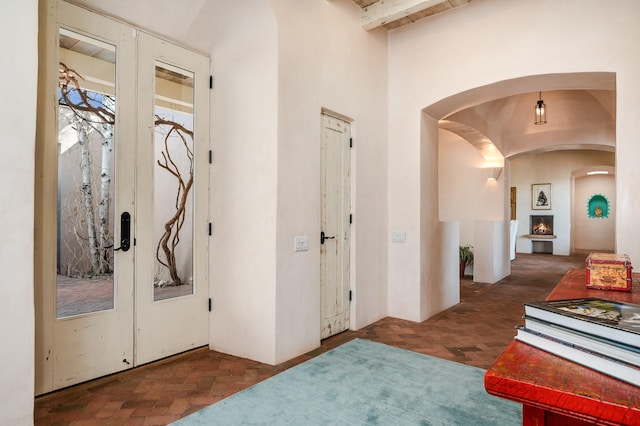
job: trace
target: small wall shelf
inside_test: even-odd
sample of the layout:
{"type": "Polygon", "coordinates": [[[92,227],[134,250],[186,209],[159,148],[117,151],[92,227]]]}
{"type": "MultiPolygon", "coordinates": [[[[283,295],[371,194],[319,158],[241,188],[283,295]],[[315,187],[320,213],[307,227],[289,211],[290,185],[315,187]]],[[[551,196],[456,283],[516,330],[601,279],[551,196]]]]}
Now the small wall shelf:
{"type": "Polygon", "coordinates": [[[550,235],[532,234],[524,234],[523,237],[525,238],[534,239],[547,240],[552,239],[556,239],[557,237],[557,235],[550,235]]]}

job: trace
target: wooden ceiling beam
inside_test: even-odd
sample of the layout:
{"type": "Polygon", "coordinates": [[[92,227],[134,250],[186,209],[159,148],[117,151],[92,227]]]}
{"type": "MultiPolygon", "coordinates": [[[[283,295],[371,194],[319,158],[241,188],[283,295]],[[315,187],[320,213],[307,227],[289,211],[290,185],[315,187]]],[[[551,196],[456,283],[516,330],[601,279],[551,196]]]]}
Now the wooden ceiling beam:
{"type": "Polygon", "coordinates": [[[363,29],[370,30],[382,26],[386,24],[408,16],[442,3],[448,3],[448,0],[381,0],[366,7],[362,8],[361,25],[363,29]]]}

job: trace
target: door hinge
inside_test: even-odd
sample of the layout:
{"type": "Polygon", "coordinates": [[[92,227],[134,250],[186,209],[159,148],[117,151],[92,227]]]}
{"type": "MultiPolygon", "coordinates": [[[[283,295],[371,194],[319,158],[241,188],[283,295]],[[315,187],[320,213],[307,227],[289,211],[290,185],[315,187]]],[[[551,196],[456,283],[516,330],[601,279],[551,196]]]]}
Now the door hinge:
{"type": "Polygon", "coordinates": [[[213,77],[214,76],[210,75],[209,83],[210,87],[210,89],[213,89],[213,77]]]}
{"type": "Polygon", "coordinates": [[[208,235],[211,236],[212,234],[212,224],[210,221],[208,224],[208,235]]]}
{"type": "Polygon", "coordinates": [[[209,150],[209,164],[212,164],[213,160],[213,155],[212,150],[209,150]]]}
{"type": "Polygon", "coordinates": [[[352,301],[352,290],[349,290],[349,301],[352,301]]]}
{"type": "Polygon", "coordinates": [[[352,224],[353,222],[353,214],[349,214],[349,223],[352,224]]]}
{"type": "Polygon", "coordinates": [[[208,311],[211,312],[212,312],[212,300],[210,297],[208,300],[208,311]]]}
{"type": "Polygon", "coordinates": [[[353,148],[353,138],[350,137],[349,142],[350,149],[351,148],[353,148]]]}

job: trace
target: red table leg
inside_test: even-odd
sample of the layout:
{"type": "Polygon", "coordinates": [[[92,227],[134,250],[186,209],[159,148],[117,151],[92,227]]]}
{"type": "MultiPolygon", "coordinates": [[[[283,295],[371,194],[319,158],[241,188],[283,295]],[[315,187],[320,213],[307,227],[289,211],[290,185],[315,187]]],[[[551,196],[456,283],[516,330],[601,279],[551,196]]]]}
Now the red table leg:
{"type": "Polygon", "coordinates": [[[568,416],[567,416],[524,404],[523,407],[523,426],[583,426],[594,425],[595,423],[588,422],[583,420],[568,416]]]}
{"type": "Polygon", "coordinates": [[[523,404],[523,426],[545,426],[545,410],[535,407],[523,404]]]}

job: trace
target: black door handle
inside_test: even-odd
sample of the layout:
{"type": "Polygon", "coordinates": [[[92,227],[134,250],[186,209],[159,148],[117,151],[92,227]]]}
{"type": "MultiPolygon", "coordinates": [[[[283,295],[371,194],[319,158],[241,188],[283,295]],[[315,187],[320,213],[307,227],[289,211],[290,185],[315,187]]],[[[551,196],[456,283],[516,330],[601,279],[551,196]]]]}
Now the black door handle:
{"type": "Polygon", "coordinates": [[[320,242],[322,244],[324,244],[325,240],[330,239],[335,239],[335,236],[329,237],[325,236],[325,235],[324,231],[321,231],[321,235],[320,242]]]}
{"type": "Polygon", "coordinates": [[[114,251],[120,250],[124,251],[128,251],[130,248],[130,226],[131,218],[129,212],[123,212],[121,215],[121,221],[120,232],[121,236],[120,241],[120,248],[114,248],[114,251]]]}

